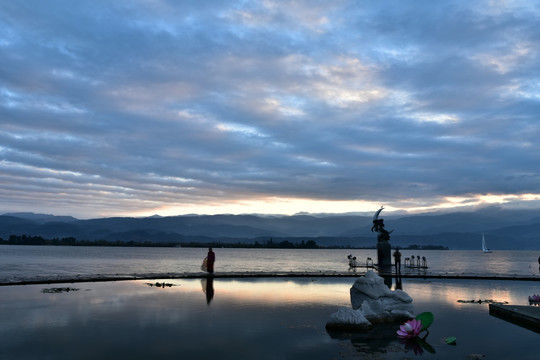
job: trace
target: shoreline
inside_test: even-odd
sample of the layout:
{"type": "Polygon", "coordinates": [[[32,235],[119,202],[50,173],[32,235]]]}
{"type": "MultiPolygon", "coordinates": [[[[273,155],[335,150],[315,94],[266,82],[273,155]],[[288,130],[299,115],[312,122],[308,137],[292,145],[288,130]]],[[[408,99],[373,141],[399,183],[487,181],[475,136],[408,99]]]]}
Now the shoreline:
{"type": "MultiPolygon", "coordinates": [[[[104,275],[88,276],[78,276],[62,278],[50,278],[0,282],[0,287],[9,286],[32,285],[74,283],[103,282],[113,282],[118,281],[141,280],[176,279],[197,279],[212,278],[216,279],[253,278],[290,278],[295,277],[304,278],[313,278],[317,277],[324,278],[349,278],[361,277],[365,273],[341,272],[297,272],[277,273],[279,272],[265,273],[248,272],[240,273],[216,273],[212,275],[198,272],[200,273],[167,273],[120,275],[116,275],[108,276],[104,275]]],[[[518,281],[540,281],[540,277],[532,275],[482,275],[462,274],[458,275],[450,274],[400,274],[397,278],[406,279],[440,279],[463,280],[495,280],[518,281]]],[[[396,278],[396,274],[394,273],[379,273],[380,276],[396,278]]]]}

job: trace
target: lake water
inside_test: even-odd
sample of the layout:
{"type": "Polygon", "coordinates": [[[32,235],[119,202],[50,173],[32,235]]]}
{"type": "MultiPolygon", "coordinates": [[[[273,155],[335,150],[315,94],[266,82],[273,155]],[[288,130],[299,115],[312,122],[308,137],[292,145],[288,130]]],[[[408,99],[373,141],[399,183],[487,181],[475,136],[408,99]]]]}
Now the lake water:
{"type": "MultiPolygon", "coordinates": [[[[349,291],[355,278],[302,277],[238,279],[221,278],[169,279],[173,274],[201,274],[200,265],[208,250],[193,248],[59,247],[47,246],[0,246],[0,282],[5,284],[13,281],[75,279],[80,276],[100,278],[155,274],[157,278],[150,280],[0,286],[0,359],[7,359],[192,359],[409,359],[413,358],[466,359],[472,354],[481,354],[487,359],[538,359],[538,333],[489,315],[488,304],[465,302],[472,300],[493,300],[518,305],[528,305],[527,296],[540,292],[540,279],[536,252],[520,251],[503,251],[486,254],[474,251],[402,251],[404,256],[426,256],[430,272],[435,274],[518,275],[532,277],[537,281],[403,279],[402,288],[412,297],[415,312],[431,311],[436,318],[426,339],[432,352],[402,343],[395,334],[400,324],[377,324],[371,331],[356,333],[328,333],[324,327],[330,315],[342,306],[351,307],[349,291]],[[446,345],[443,338],[456,335],[457,346],[446,345]]],[[[289,250],[263,249],[216,249],[216,273],[348,273],[347,255],[351,253],[360,261],[376,255],[375,250],[289,250]]],[[[412,273],[425,270],[403,269],[412,273]]]]}
{"type": "Polygon", "coordinates": [[[354,278],[316,278],[259,279],[183,279],[161,280],[172,286],[156,287],[154,281],[139,280],[51,285],[0,286],[0,359],[35,359],[235,359],[289,359],[302,360],[325,359],[468,359],[470,354],[480,354],[487,359],[538,359],[539,334],[490,315],[486,303],[464,303],[457,300],[490,299],[522,305],[527,305],[527,296],[538,291],[538,283],[533,281],[433,280],[403,279],[403,290],[412,296],[415,313],[431,311],[435,319],[425,340],[432,352],[406,345],[396,337],[399,323],[376,324],[370,331],[355,333],[329,333],[324,328],[331,314],[341,306],[350,307],[349,291],[354,278]],[[443,338],[457,336],[457,346],[446,345],[443,338]]]}
{"type": "MultiPolygon", "coordinates": [[[[15,281],[71,279],[79,277],[88,277],[105,278],[115,276],[141,276],[171,274],[192,274],[201,273],[200,268],[202,260],[206,255],[207,249],[199,248],[84,247],[68,246],[25,246],[3,245],[0,248],[0,283],[7,283],[15,281]]],[[[347,255],[352,254],[357,257],[358,264],[364,264],[366,258],[370,257],[376,261],[376,250],[347,249],[343,250],[311,249],[239,249],[221,248],[214,249],[217,258],[215,266],[217,274],[240,273],[320,273],[347,272],[348,266],[347,255]]],[[[403,258],[414,256],[426,257],[428,264],[428,270],[410,269],[403,268],[403,272],[458,275],[502,275],[539,276],[538,251],[498,251],[486,254],[479,251],[440,250],[416,251],[402,250],[403,258]]]]}

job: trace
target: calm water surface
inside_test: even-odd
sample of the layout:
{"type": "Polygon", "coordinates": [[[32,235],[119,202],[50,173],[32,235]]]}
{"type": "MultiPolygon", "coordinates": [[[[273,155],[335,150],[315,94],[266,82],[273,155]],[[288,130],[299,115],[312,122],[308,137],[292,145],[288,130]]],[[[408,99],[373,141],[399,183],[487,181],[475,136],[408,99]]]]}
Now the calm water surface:
{"type": "MultiPolygon", "coordinates": [[[[0,249],[0,282],[42,279],[68,279],[78,276],[91,276],[102,277],[122,275],[130,276],[138,275],[199,273],[202,260],[206,255],[207,250],[203,248],[150,248],[104,247],[44,246],[18,246],[2,245],[0,249]]],[[[368,256],[376,261],[376,251],[351,249],[341,250],[316,249],[312,250],[286,249],[215,249],[217,258],[216,265],[216,273],[261,273],[305,272],[318,273],[344,272],[348,270],[347,255],[352,254],[357,257],[359,263],[363,264],[368,256]]],[[[429,267],[426,272],[437,274],[503,275],[516,275],[539,276],[538,251],[497,251],[487,254],[477,251],[414,251],[402,250],[403,258],[414,256],[426,257],[429,267]]],[[[424,270],[408,270],[412,272],[420,272],[424,270]]]]}
{"type": "MultiPolygon", "coordinates": [[[[363,334],[328,333],[324,328],[329,316],[341,306],[350,307],[349,290],[355,278],[294,277],[285,279],[198,279],[144,280],[97,283],[70,283],[51,285],[0,286],[0,359],[147,359],[151,358],[222,359],[406,359],[418,357],[440,359],[465,359],[471,354],[483,354],[488,359],[537,359],[539,334],[489,315],[487,303],[464,303],[457,300],[493,300],[527,306],[527,296],[540,292],[540,281],[435,280],[403,279],[403,288],[414,300],[415,312],[431,311],[436,317],[426,341],[435,353],[408,347],[398,340],[395,333],[400,324],[382,324],[363,334]],[[443,339],[448,336],[458,337],[456,346],[445,345],[443,339]],[[172,286],[156,287],[157,282],[172,286]]],[[[4,283],[24,280],[75,279],[79,276],[102,278],[121,275],[201,274],[200,265],[207,249],[185,248],[65,247],[41,246],[0,246],[0,281],[4,283]]],[[[347,272],[347,256],[351,252],[361,262],[368,257],[376,258],[375,250],[286,250],[264,249],[215,249],[217,273],[347,272]]],[[[537,253],[525,251],[502,251],[489,254],[473,251],[402,251],[404,256],[426,256],[429,267],[428,272],[437,274],[522,275],[539,277],[537,253]]]]}
{"type": "Polygon", "coordinates": [[[349,291],[354,279],[303,278],[244,280],[218,279],[187,279],[159,280],[173,286],[155,287],[156,281],[131,281],[96,283],[62,284],[64,292],[54,292],[50,285],[2,286],[0,292],[0,358],[5,359],[294,359],[466,359],[471,354],[482,354],[487,359],[538,359],[539,334],[489,315],[487,304],[462,303],[457,300],[488,299],[526,305],[528,295],[538,291],[538,282],[467,280],[403,280],[403,289],[412,296],[416,313],[431,311],[435,318],[426,341],[434,353],[408,347],[399,341],[395,333],[400,324],[379,324],[368,332],[352,334],[326,332],[325,325],[329,316],[341,306],[350,307],[349,291]],[[457,336],[457,346],[446,345],[443,339],[448,336],[457,336]]]}

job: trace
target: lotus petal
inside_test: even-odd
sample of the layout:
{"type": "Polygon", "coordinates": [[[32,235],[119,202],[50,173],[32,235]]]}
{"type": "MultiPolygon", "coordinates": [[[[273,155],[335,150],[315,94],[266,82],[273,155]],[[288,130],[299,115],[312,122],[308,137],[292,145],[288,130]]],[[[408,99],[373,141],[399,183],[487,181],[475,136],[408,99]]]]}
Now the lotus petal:
{"type": "Polygon", "coordinates": [[[404,338],[410,339],[411,338],[417,337],[419,333],[420,333],[422,328],[422,324],[420,320],[412,319],[413,320],[408,320],[407,322],[400,326],[400,328],[397,332],[398,336],[404,338]]]}

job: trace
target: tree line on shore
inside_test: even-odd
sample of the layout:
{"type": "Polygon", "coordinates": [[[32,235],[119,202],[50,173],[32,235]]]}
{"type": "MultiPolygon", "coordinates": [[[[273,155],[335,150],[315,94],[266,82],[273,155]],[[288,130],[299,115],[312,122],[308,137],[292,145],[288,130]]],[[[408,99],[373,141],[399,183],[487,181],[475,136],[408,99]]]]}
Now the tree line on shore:
{"type": "MultiPolygon", "coordinates": [[[[74,237],[55,238],[49,239],[38,236],[16,235],[12,235],[6,240],[0,238],[0,245],[41,245],[64,246],[115,246],[138,247],[205,247],[228,248],[268,248],[291,249],[317,249],[321,248],[328,249],[351,249],[355,248],[368,249],[375,249],[377,246],[364,247],[356,247],[348,245],[341,246],[337,245],[327,246],[319,246],[315,240],[303,240],[294,242],[287,240],[275,241],[271,238],[265,241],[241,242],[224,242],[219,240],[203,242],[192,241],[180,242],[151,242],[147,241],[143,242],[129,241],[87,240],[79,240],[74,237]]],[[[448,250],[449,247],[433,245],[410,245],[407,247],[400,247],[401,249],[420,250],[448,250]]]]}
{"type": "Polygon", "coordinates": [[[0,238],[0,244],[9,245],[51,245],[74,246],[117,246],[140,247],[179,247],[225,247],[236,248],[240,247],[245,248],[305,248],[314,249],[319,247],[314,240],[302,241],[293,243],[293,242],[286,240],[275,242],[271,239],[265,242],[256,241],[252,243],[242,242],[231,243],[218,241],[200,242],[193,241],[181,242],[151,242],[147,241],[143,242],[128,241],[88,240],[78,240],[74,237],[56,238],[49,239],[38,236],[16,235],[12,235],[6,240],[0,238]]]}

